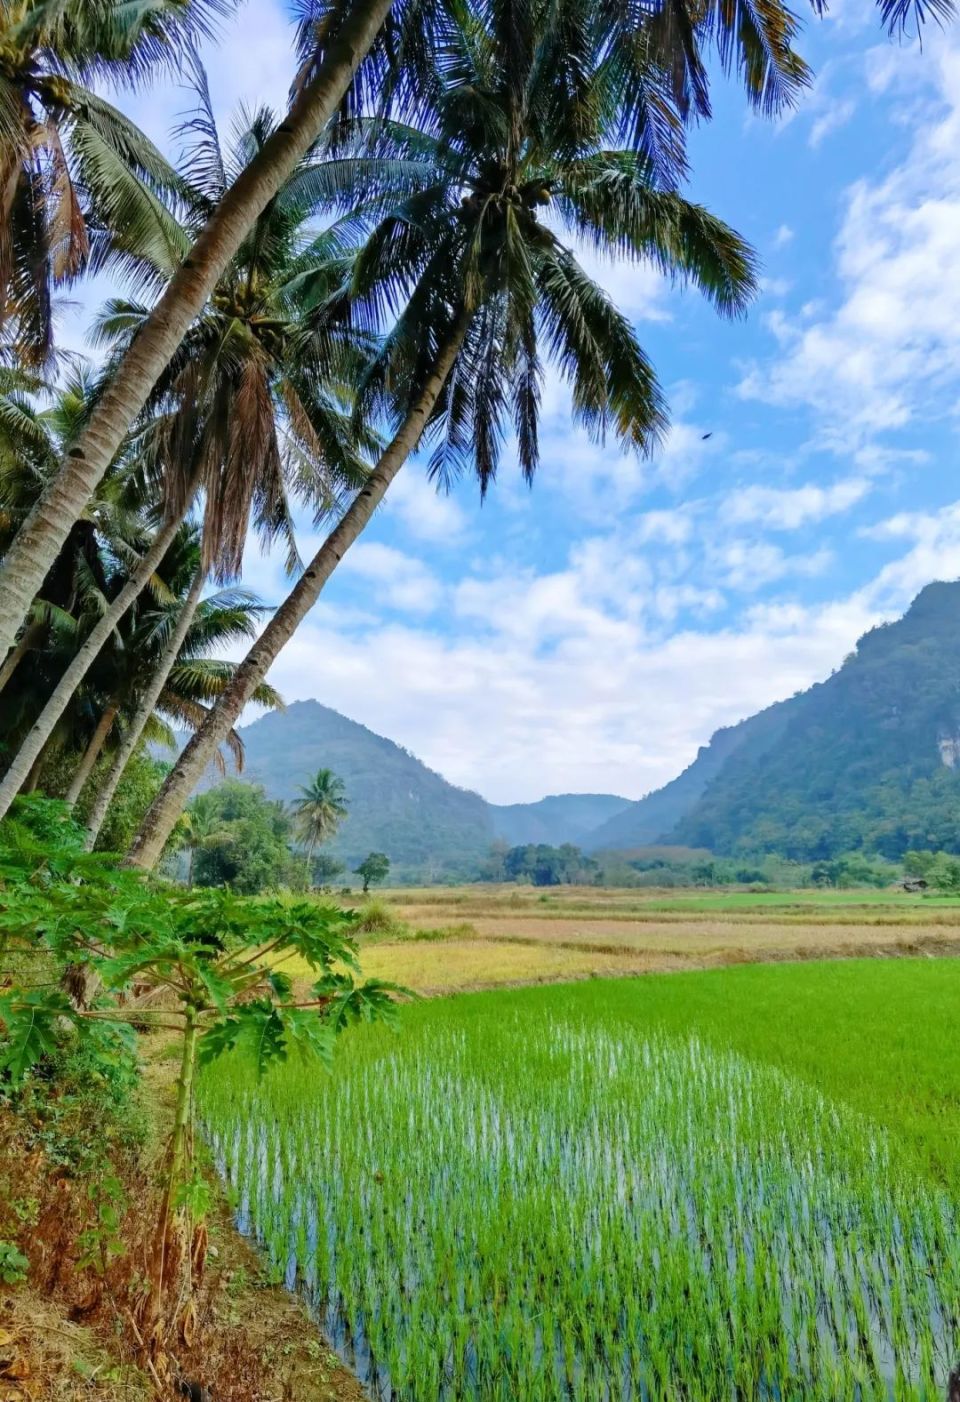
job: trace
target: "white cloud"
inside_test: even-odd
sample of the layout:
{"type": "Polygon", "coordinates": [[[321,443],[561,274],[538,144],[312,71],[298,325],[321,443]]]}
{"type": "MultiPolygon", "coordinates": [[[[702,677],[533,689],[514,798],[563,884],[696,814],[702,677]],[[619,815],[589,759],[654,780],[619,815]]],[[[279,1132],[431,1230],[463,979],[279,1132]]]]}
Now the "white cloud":
{"type": "Polygon", "coordinates": [[[694,533],[694,512],[689,506],[672,510],[656,510],[647,512],[636,518],[631,533],[638,544],[651,543],[670,545],[686,544],[694,533]]]}
{"type": "MultiPolygon", "coordinates": [[[[322,607],[312,613],[270,674],[288,700],[313,696],[405,745],[449,778],[501,801],[534,799],[547,792],[611,790],[635,797],[677,775],[718,726],[731,723],[830,674],[868,627],[899,614],[929,579],[960,576],[960,501],[940,512],[899,513],[886,523],[884,538],[907,548],[858,589],[812,606],[793,598],[760,600],[717,628],[724,587],[751,590],[759,581],[823,571],[826,553],[790,556],[764,542],[704,542],[704,575],[662,579],[657,555],[638,549],[627,528],[581,541],[561,571],[508,570],[462,579],[451,595],[456,631],[397,624],[363,626],[322,607]]],[[[393,553],[375,552],[362,565],[370,574],[388,573],[395,563],[393,553]]]]}
{"type": "Polygon", "coordinates": [[[720,584],[740,592],[753,592],[789,576],[812,577],[823,574],[833,561],[833,553],[824,547],[808,554],[787,555],[781,548],[764,541],[734,540],[709,549],[708,554],[712,559],[720,584]]]}
{"type": "Polygon", "coordinates": [[[780,225],[774,236],[773,243],[774,247],[779,248],[784,247],[794,239],[794,230],[788,225],[784,223],[780,225]]]}
{"type": "Polygon", "coordinates": [[[467,517],[457,497],[444,491],[428,480],[420,463],[412,462],[403,469],[391,486],[383,510],[399,519],[406,531],[417,539],[438,544],[455,544],[467,531],[467,517]]]}
{"type": "MultiPolygon", "coordinates": [[[[532,588],[531,580],[517,579],[497,592],[494,632],[472,629],[463,611],[455,637],[393,625],[367,633],[345,632],[311,616],[270,675],[288,699],[313,696],[405,745],[445,776],[499,801],[531,800],[547,792],[608,790],[635,797],[677,775],[718,725],[731,723],[825,675],[840,662],[861,630],[876,619],[860,599],[778,617],[760,612],[736,628],[649,636],[638,622],[611,619],[572,600],[573,582],[563,577],[532,588]],[[564,613],[562,636],[548,626],[558,613],[564,613]]],[[[473,594],[473,606],[488,605],[482,623],[491,621],[492,594],[473,594]]]]}
{"type": "Polygon", "coordinates": [[[736,490],[726,497],[720,508],[721,519],[730,524],[756,523],[777,530],[791,530],[820,521],[827,517],[845,512],[864,498],[870,490],[871,483],[863,477],[852,477],[827,486],[809,484],[798,488],[778,489],[755,484],[736,490]]]}
{"type": "Polygon", "coordinates": [[[888,563],[864,589],[865,595],[874,607],[894,610],[932,579],[950,579],[960,575],[960,500],[938,511],[898,514],[872,528],[870,534],[875,540],[912,541],[912,547],[907,553],[888,563]]]}
{"type": "Polygon", "coordinates": [[[442,592],[440,583],[422,562],[392,547],[376,541],[359,541],[346,555],[340,568],[345,577],[359,578],[370,585],[370,607],[375,610],[395,609],[416,613],[430,612],[438,605],[442,592]]]}
{"type": "Polygon", "coordinates": [[[815,149],[820,145],[827,135],[846,124],[855,113],[855,102],[849,98],[839,98],[829,102],[815,119],[812,125],[808,141],[809,145],[815,149]]]}
{"type": "MultiPolygon", "coordinates": [[[[956,409],[960,395],[960,236],[960,52],[955,35],[930,33],[926,38],[922,67],[914,68],[914,52],[898,50],[895,56],[915,78],[918,71],[934,98],[911,108],[914,134],[908,157],[885,177],[857,181],[848,192],[844,217],[833,254],[842,289],[842,303],[832,312],[811,307],[805,320],[768,322],[784,349],[780,360],[752,368],[740,385],[741,394],[781,405],[808,405],[820,416],[835,447],[855,448],[887,429],[901,428],[920,414],[944,414],[956,409]]],[[[871,70],[876,84],[895,81],[877,61],[871,70]]]]}

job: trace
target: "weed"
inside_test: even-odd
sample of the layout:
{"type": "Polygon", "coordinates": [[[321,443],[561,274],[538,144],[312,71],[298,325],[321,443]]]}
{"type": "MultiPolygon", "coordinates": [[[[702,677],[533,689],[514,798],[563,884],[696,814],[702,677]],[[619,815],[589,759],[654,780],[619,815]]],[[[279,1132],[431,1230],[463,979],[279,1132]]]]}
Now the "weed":
{"type": "Polygon", "coordinates": [[[15,1245],[7,1241],[0,1240],[0,1281],[7,1285],[14,1285],[23,1282],[26,1278],[29,1267],[29,1259],[19,1251],[15,1245]]]}

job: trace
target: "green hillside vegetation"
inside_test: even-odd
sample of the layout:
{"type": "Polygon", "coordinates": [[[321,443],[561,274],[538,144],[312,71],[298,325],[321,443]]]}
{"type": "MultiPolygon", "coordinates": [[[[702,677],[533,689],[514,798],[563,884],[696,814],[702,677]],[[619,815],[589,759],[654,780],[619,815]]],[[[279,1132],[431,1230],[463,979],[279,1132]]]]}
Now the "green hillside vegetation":
{"type": "Polygon", "coordinates": [[[960,852],[960,774],[952,767],[960,756],[960,635],[955,624],[960,610],[960,583],[935,583],[923,590],[902,620],[874,629],[860,640],[856,650],[830,679],[784,704],[785,725],[777,742],[758,755],[735,754],[706,788],[700,800],[674,827],[667,840],[708,848],[720,854],[774,852],[799,861],[820,861],[858,849],[896,860],[911,848],[960,852]]]}
{"type": "MultiPolygon", "coordinates": [[[[320,769],[331,769],[342,779],[349,807],[334,836],[324,842],[324,855],[351,870],[372,851],[386,852],[392,862],[392,881],[453,881],[476,878],[494,840],[512,844],[584,844],[594,828],[630,804],[626,798],[604,794],[554,794],[535,803],[498,806],[445,780],[404,748],[313,700],[293,703],[285,711],[268,714],[241,730],[246,754],[244,779],[262,787],[269,798],[293,804],[302,800],[304,783],[320,769]]],[[[211,768],[203,786],[206,790],[222,782],[211,768]]]]}
{"type": "Polygon", "coordinates": [[[387,853],[393,865],[393,879],[439,880],[471,877],[486,854],[494,835],[487,804],[476,794],[450,784],[401,747],[313,700],[292,703],[284,712],[267,714],[241,731],[246,749],[245,780],[262,786],[268,798],[291,802],[297,798],[304,783],[321,768],[330,768],[343,782],[349,808],[335,836],[322,850],[353,870],[372,850],[387,853]]]}
{"type": "Polygon", "coordinates": [[[710,783],[734,756],[738,764],[759,757],[778,742],[788,722],[790,701],[776,704],[734,726],[725,727],[715,732],[706,746],[701,747],[695,760],[677,778],[617,812],[591,832],[585,844],[589,850],[618,850],[655,844],[681,821],[698,801],[710,783]]]}
{"type": "Polygon", "coordinates": [[[267,799],[261,787],[231,779],[192,799],[182,821],[179,839],[187,851],[186,884],[207,887],[228,885],[242,895],[281,888],[304,892],[311,883],[311,867],[306,855],[293,849],[297,836],[295,818],[280,801],[267,799]]]}

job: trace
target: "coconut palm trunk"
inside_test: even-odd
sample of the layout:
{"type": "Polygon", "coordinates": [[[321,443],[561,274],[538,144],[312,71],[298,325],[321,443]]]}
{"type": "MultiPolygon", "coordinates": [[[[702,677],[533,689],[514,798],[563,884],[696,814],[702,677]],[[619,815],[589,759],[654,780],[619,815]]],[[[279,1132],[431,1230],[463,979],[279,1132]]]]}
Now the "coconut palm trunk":
{"type": "Polygon", "coordinates": [[[7,685],[20,663],[31,649],[36,639],[38,631],[35,627],[27,626],[0,666],[0,692],[7,685]]]}
{"type": "Polygon", "coordinates": [[[230,187],[120,363],[88,423],[16,537],[0,567],[0,654],[10,648],[33,600],[75,520],[83,510],[194,318],[201,312],[228,263],[256,219],[302,159],[340,103],[360,63],[389,14],[392,0],[354,0],[351,11],[311,79],[302,86],[282,123],[230,187]]]}
{"type": "Polygon", "coordinates": [[[463,308],[454,323],[420,395],[364,485],[236,671],[229,685],[185,748],[146,815],[124,864],[149,869],[155,865],[175,824],[205,768],[270,667],[316,601],[348,549],[361,534],[398,473],[416,447],[455,362],[470,325],[471,313],[463,308]]]}
{"type": "Polygon", "coordinates": [[[38,787],[42,772],[48,756],[47,748],[45,746],[37,756],[24,778],[20,792],[26,795],[34,793],[38,787]]]}
{"type": "Polygon", "coordinates": [[[112,729],[119,709],[116,704],[109,704],[103,711],[88,745],[75,771],[65,795],[65,801],[72,806],[76,803],[102,751],[112,729]]]}
{"type": "Polygon", "coordinates": [[[0,785],[0,819],[5,815],[37,757],[41,752],[80,683],[128,609],[140,594],[163,559],[182,523],[182,517],[171,521],[158,530],[151,545],[132,574],[73,657],[11,763],[0,785]]]}
{"type": "Polygon", "coordinates": [[[117,787],[152,715],[192,623],[200,600],[207,572],[201,567],[197,572],[166,646],[148,683],[138,702],[137,708],[126,729],[109,771],[91,807],[86,823],[85,849],[92,850],[117,787]]]}

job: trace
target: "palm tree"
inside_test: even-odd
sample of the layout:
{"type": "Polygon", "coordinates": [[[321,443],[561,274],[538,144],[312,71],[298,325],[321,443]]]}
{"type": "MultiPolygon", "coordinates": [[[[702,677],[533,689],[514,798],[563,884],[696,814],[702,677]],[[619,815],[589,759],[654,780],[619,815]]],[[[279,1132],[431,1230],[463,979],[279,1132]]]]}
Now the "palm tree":
{"type": "Polygon", "coordinates": [[[131,5],[120,0],[87,0],[53,4],[40,0],[5,0],[0,6],[0,325],[6,332],[6,350],[20,364],[43,364],[52,351],[51,306],[55,290],[73,280],[91,262],[101,268],[114,247],[160,244],[180,256],[187,251],[156,193],[177,188],[176,174],[150,140],[125,116],[96,92],[96,82],[105,78],[134,83],[159,65],[168,65],[181,48],[209,29],[211,19],[228,8],[222,0],[163,0],[147,5],[131,5]]]}
{"type": "Polygon", "coordinates": [[[216,290],[217,283],[257,219],[310,150],[365,64],[361,87],[368,88],[387,79],[398,52],[405,52],[407,33],[434,0],[333,0],[332,5],[302,4],[301,61],[288,112],[250,163],[237,173],[191,245],[177,262],[176,270],[108,383],[84,432],[70,450],[0,564],[0,654],[11,648],[33,599],[67,535],[121,447],[125,437],[190,328],[216,290]]]}
{"type": "MultiPolygon", "coordinates": [[[[461,15],[455,0],[298,0],[300,65],[287,114],[254,159],[233,181],[211,214],[113,376],[88,427],[27,520],[0,567],[0,653],[10,648],[46,573],[157,382],[256,219],[310,149],[345,98],[352,110],[387,101],[393,91],[414,111],[435,67],[444,65],[448,33],[461,15]]],[[[752,101],[769,112],[790,101],[806,73],[790,46],[795,22],[783,3],[694,4],[692,0],[673,0],[652,8],[643,0],[609,0],[594,7],[576,3],[556,7],[555,33],[586,34],[586,53],[592,60],[601,55],[611,91],[618,95],[621,134],[633,148],[650,154],[650,134],[674,134],[690,112],[706,114],[709,106],[702,46],[715,46],[724,67],[741,75],[752,101]]],[[[929,12],[941,19],[953,14],[954,0],[878,0],[883,18],[890,28],[904,27],[912,14],[919,26],[929,12]]],[[[558,81],[554,97],[563,99],[563,84],[558,81]]]]}
{"type": "MultiPolygon", "coordinates": [[[[245,590],[224,590],[202,601],[192,612],[192,618],[172,666],[167,651],[171,631],[176,631],[199,569],[200,547],[197,529],[183,527],[148,589],[99,656],[57,723],[32,770],[47,786],[52,779],[48,764],[55,754],[62,756],[53,767],[54,790],[66,782],[65,797],[74,804],[105,751],[128,746],[132,727],[138,738],[173,745],[173,734],[161,715],[181,728],[195,728],[233,673],[233,665],[207,654],[253,636],[263,609],[245,590]],[[68,755],[79,755],[68,781],[57,780],[68,755]],[[155,699],[148,713],[144,708],[145,692],[155,699]]],[[[0,700],[0,729],[14,737],[32,724],[38,707],[43,707],[45,691],[56,687],[60,648],[69,652],[75,645],[75,634],[52,632],[47,647],[33,650],[30,668],[17,673],[0,700]]],[[[98,568],[107,597],[116,587],[110,575],[124,572],[105,550],[98,568]]],[[[243,746],[235,733],[226,740],[241,768],[243,746]]],[[[105,781],[114,789],[122,774],[114,771],[116,752],[105,781]]],[[[264,705],[279,704],[275,693],[269,687],[259,696],[264,705]]]]}
{"type": "MultiPolygon", "coordinates": [[[[21,635],[0,667],[0,692],[26,657],[47,650],[53,633],[59,632],[69,658],[67,639],[77,639],[79,614],[85,611],[100,615],[108,605],[104,595],[100,542],[108,542],[112,552],[132,562],[143,542],[142,493],[118,463],[118,470],[107,476],[71,530],[33,605],[21,635]]],[[[89,409],[95,383],[85,369],[74,367],[54,390],[24,373],[0,368],[0,546],[9,541],[35,501],[65,446],[74,439],[89,409]],[[46,407],[38,409],[38,395],[50,400],[46,407]]]]}
{"type": "MultiPolygon", "coordinates": [[[[484,492],[494,477],[508,417],[513,421],[522,472],[530,481],[538,463],[537,429],[543,352],[570,382],[574,417],[600,440],[609,432],[625,448],[644,453],[657,441],[665,422],[660,388],[630,324],[581,266],[559,233],[590,241],[602,252],[638,261],[651,258],[662,270],[696,283],[725,315],[741,312],[755,287],[751,253],[728,226],[658,183],[655,165],[641,154],[607,149],[611,113],[583,84],[566,107],[556,101],[554,65],[543,61],[550,10],[505,6],[484,28],[474,16],[449,39],[447,61],[430,96],[434,129],[350,121],[332,140],[346,171],[351,152],[419,169],[414,190],[378,222],[353,259],[349,283],[319,304],[316,315],[341,315],[345,304],[360,324],[389,328],[362,384],[357,411],[388,415],[398,427],[373,472],[239,667],[235,679],[169,774],[128,856],[134,864],[152,866],[218,740],[246,705],[246,688],[257,685],[313,604],[344,554],[359,536],[405,461],[423,438],[434,442],[433,472],[450,475],[472,463],[484,492]]],[[[346,210],[358,204],[345,172],[343,183],[346,210]]]]}
{"type": "MultiPolygon", "coordinates": [[[[150,427],[150,454],[172,512],[179,514],[197,482],[204,498],[204,561],[222,579],[238,575],[252,515],[266,544],[278,536],[286,542],[291,567],[298,563],[287,497],[290,489],[309,504],[318,522],[338,503],[342,490],[360,485],[368,467],[357,448],[375,448],[377,439],[351,422],[352,393],[366,344],[346,326],[312,326],[292,294],[315,245],[314,222],[331,177],[326,164],[310,153],[263,210],[223,274],[213,298],[198,316],[149,396],[144,413],[150,427]]],[[[278,123],[268,108],[239,113],[233,143],[225,151],[214,116],[204,71],[194,64],[197,111],[180,129],[185,142],[182,178],[187,231],[199,229],[226,194],[233,174],[255,160],[278,123]]],[[[151,312],[145,304],[117,299],[109,302],[95,324],[95,336],[119,361],[143,334],[151,312]]],[[[144,255],[127,259],[128,271],[141,282],[159,282],[170,271],[144,255]]]]}
{"type": "MultiPolygon", "coordinates": [[[[6,812],[93,662],[164,557],[199,491],[204,495],[203,577],[210,568],[222,579],[238,574],[252,514],[266,543],[278,535],[286,539],[291,567],[297,562],[287,495],[287,482],[311,505],[319,522],[332,507],[344,486],[357,486],[367,469],[353,443],[369,446],[377,440],[353,427],[348,413],[350,382],[356,374],[364,343],[347,325],[314,327],[296,312],[290,290],[314,241],[310,226],[319,194],[325,193],[329,172],[305,161],[261,215],[224,275],[215,298],[196,322],[155,389],[128,450],[130,474],[145,468],[142,493],[162,498],[164,515],[123,587],[95,619],[0,782],[0,818],[6,812]]],[[[200,224],[224,193],[231,169],[242,167],[269,137],[274,118],[264,109],[242,122],[233,151],[223,153],[202,71],[197,69],[199,108],[184,130],[191,139],[181,185],[188,221],[200,224]]],[[[120,355],[143,331],[148,309],[115,299],[98,319],[97,332],[120,355]]],[[[143,250],[126,258],[127,271],[142,282],[160,281],[169,270],[143,250]]]]}
{"type": "MultiPolygon", "coordinates": [[[[224,590],[200,600],[206,573],[200,563],[200,543],[195,532],[185,535],[175,578],[166,573],[171,599],[139,612],[135,634],[127,644],[127,706],[121,714],[122,732],[108,770],[102,779],[84,817],[87,849],[92,848],[126,769],[159,712],[192,727],[203,715],[203,705],[216,697],[232,676],[234,665],[205,656],[212,649],[254,636],[263,609],[246,590],[224,590]]],[[[264,686],[253,699],[261,706],[276,707],[282,704],[272,688],[264,686]]],[[[236,734],[228,738],[236,756],[238,769],[242,766],[242,744],[236,734]]]]}
{"type": "MultiPolygon", "coordinates": [[[[46,655],[49,663],[59,662],[61,671],[49,688],[35,687],[32,696],[45,696],[45,704],[15,749],[0,786],[0,817],[4,814],[45,747],[92,665],[116,631],[128,609],[155,576],[180,527],[179,519],[169,516],[151,520],[143,505],[153,494],[139,477],[135,459],[140,445],[132,434],[111,472],[70,532],[32,605],[26,628],[3,664],[7,679],[29,652],[44,649],[54,633],[61,646],[46,655]],[[99,541],[108,542],[110,589],[106,588],[99,541]]],[[[38,425],[48,434],[48,453],[16,474],[3,474],[0,502],[7,501],[11,516],[23,513],[36,498],[63,448],[82,428],[97,390],[92,381],[80,374],[68,382],[49,413],[38,415],[38,425]]]]}
{"type": "Polygon", "coordinates": [[[197,851],[228,839],[227,825],[223,821],[220,807],[210,793],[197,795],[186,808],[179,821],[184,843],[188,850],[187,886],[192,888],[194,881],[194,865],[197,851]]]}
{"type": "Polygon", "coordinates": [[[309,853],[333,836],[348,812],[343,781],[329,768],[321,768],[307,786],[300,787],[300,797],[293,802],[297,829],[309,853]]]}

